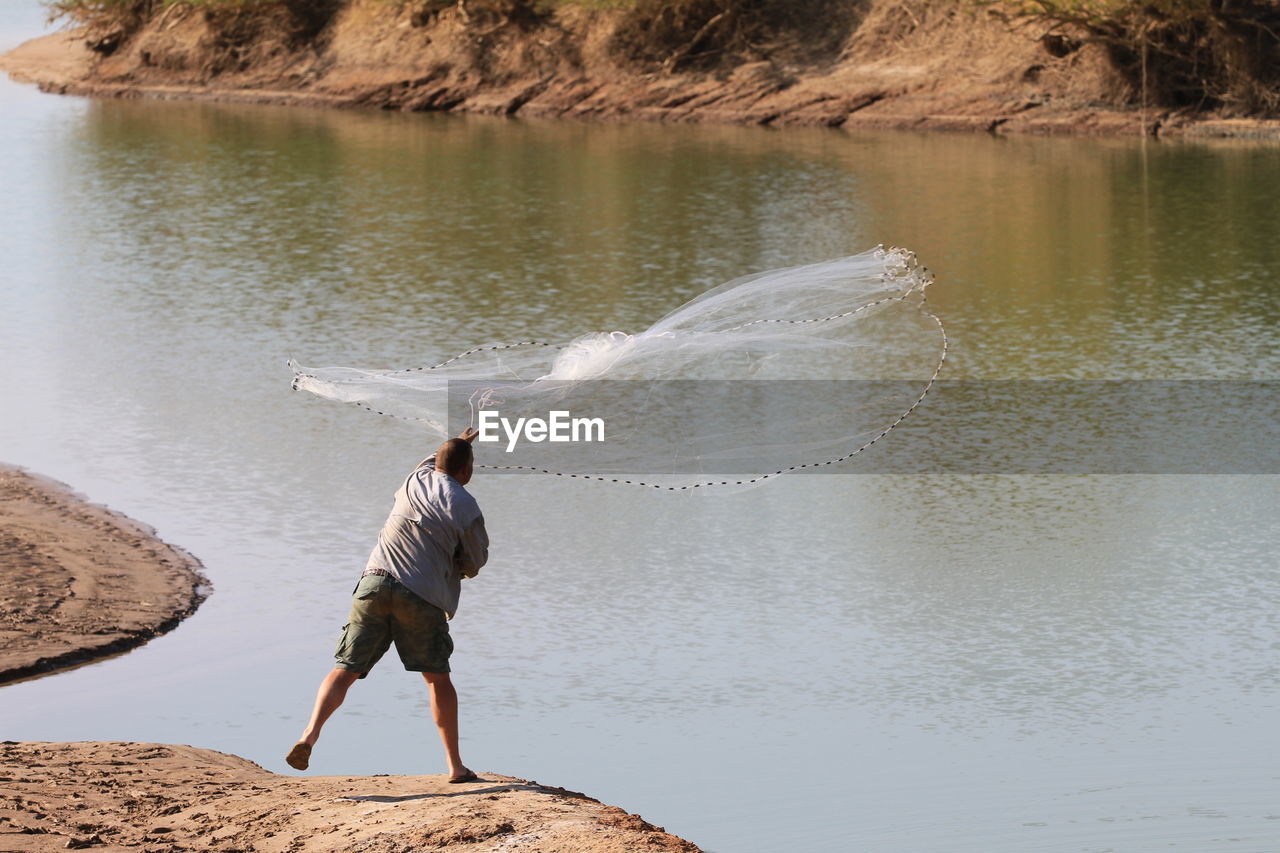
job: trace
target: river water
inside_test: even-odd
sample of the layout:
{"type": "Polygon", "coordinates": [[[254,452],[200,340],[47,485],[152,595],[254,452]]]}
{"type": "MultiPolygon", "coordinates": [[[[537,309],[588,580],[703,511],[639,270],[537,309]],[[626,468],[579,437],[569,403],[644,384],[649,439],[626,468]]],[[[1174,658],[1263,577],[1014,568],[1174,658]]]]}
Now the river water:
{"type": "MultiPolygon", "coordinates": [[[[291,391],[285,362],[397,367],[424,364],[488,340],[567,339],[592,330],[639,329],[707,287],[751,271],[851,254],[881,242],[911,247],[939,278],[929,297],[952,335],[949,379],[1277,379],[1280,146],[590,124],[51,97],[4,80],[0,85],[0,401],[0,459],[51,475],[140,520],[201,558],[216,590],[195,616],[168,635],[118,658],[0,690],[2,737],[25,740],[136,740],[187,743],[243,755],[281,773],[344,619],[348,595],[401,477],[429,446],[406,425],[291,391]]],[[[741,493],[696,498],[526,476],[479,475],[472,485],[493,536],[493,561],[466,588],[454,630],[465,758],[471,766],[565,786],[626,807],[716,853],[803,851],[1272,851],[1280,847],[1276,722],[1280,644],[1277,476],[936,474],[787,477],[741,493]]],[[[419,682],[389,658],[359,687],[326,730],[312,765],[317,774],[440,773],[444,766],[419,682]]],[[[7,3],[0,24],[5,46],[39,30],[41,12],[7,3]]],[[[1247,445],[1256,434],[1245,422],[1221,441],[1247,445]]]]}

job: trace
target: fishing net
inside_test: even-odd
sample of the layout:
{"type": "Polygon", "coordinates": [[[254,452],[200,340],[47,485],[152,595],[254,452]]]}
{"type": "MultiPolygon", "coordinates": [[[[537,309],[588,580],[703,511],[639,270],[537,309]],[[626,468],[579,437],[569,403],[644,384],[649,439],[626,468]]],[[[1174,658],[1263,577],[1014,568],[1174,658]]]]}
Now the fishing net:
{"type": "Polygon", "coordinates": [[[879,247],[851,257],[750,275],[709,290],[638,333],[592,333],[564,343],[530,341],[484,344],[429,366],[390,370],[303,367],[291,361],[294,388],[418,424],[434,438],[445,439],[467,426],[483,428],[476,444],[478,468],[531,472],[676,490],[752,484],[789,472],[831,468],[854,457],[888,434],[922,402],[947,357],[945,329],[924,301],[931,274],[905,249],[879,247]]]}

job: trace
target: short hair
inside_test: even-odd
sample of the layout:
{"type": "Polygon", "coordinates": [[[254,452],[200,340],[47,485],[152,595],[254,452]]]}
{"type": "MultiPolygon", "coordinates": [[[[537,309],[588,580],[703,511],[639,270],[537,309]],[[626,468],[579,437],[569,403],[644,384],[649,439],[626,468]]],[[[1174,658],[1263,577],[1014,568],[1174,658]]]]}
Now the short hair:
{"type": "Polygon", "coordinates": [[[470,443],[460,438],[451,438],[440,445],[436,452],[435,469],[455,477],[460,474],[473,460],[473,449],[470,443]]]}

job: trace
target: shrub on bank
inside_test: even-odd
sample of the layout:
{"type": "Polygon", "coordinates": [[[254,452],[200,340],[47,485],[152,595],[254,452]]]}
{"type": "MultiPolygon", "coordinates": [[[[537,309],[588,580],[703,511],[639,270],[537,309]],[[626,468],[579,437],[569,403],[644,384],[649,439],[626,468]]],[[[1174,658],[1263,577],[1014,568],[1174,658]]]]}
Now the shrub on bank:
{"type": "Polygon", "coordinates": [[[149,21],[177,7],[202,10],[230,43],[246,43],[270,27],[290,45],[299,46],[311,40],[325,27],[344,0],[49,0],[51,19],[66,18],[87,27],[87,43],[94,51],[109,55],[149,21]]]}
{"type": "Polygon", "coordinates": [[[1004,19],[1044,24],[1042,41],[1051,54],[1064,56],[1087,42],[1104,45],[1113,66],[1123,74],[1133,88],[1135,101],[1153,106],[1200,109],[1225,107],[1240,112],[1276,112],[1280,107],[1280,0],[971,0],[1004,19]]]}

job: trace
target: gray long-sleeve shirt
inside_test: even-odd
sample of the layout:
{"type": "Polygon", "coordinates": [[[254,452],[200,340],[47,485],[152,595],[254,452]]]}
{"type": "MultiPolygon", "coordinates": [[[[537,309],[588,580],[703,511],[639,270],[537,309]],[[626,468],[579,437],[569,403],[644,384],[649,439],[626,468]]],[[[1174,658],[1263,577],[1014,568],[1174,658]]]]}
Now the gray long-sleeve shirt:
{"type": "Polygon", "coordinates": [[[389,572],[408,589],[453,617],[458,605],[461,577],[474,577],[488,559],[488,539],[481,512],[474,498],[453,477],[435,470],[433,456],[425,460],[409,475],[396,493],[394,505],[367,563],[369,568],[379,568],[389,572]]]}

